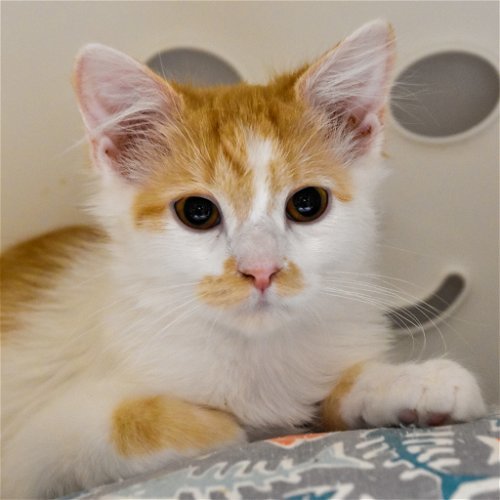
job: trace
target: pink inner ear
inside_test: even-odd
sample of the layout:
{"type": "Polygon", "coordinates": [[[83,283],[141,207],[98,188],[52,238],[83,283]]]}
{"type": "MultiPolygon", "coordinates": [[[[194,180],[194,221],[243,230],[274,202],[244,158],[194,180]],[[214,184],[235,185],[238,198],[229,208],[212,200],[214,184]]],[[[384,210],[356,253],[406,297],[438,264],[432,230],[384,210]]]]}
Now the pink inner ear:
{"type": "Polygon", "coordinates": [[[351,154],[355,156],[367,153],[370,149],[381,128],[381,124],[376,114],[372,113],[367,113],[360,122],[356,115],[350,115],[346,128],[346,139],[349,143],[349,149],[351,154]]]}
{"type": "Polygon", "coordinates": [[[357,138],[363,138],[373,134],[377,132],[380,127],[380,123],[378,117],[374,113],[370,113],[365,116],[361,122],[357,118],[352,115],[349,119],[350,122],[352,119],[352,128],[355,133],[357,138]]]}
{"type": "Polygon", "coordinates": [[[119,154],[119,151],[114,142],[108,137],[105,136],[100,139],[98,147],[102,155],[107,156],[110,160],[115,162],[118,158],[119,154]]]}

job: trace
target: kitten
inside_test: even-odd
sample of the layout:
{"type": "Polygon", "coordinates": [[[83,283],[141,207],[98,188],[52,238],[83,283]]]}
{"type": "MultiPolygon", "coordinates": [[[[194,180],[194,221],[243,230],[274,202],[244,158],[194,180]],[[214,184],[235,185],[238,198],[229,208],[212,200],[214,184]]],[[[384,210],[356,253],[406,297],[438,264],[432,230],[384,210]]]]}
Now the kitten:
{"type": "Polygon", "coordinates": [[[181,456],[190,456],[246,440],[247,433],[279,426],[291,432],[299,426],[319,420],[326,430],[402,424],[430,425],[478,418],[486,412],[478,385],[471,374],[453,361],[443,359],[394,365],[385,361],[392,340],[376,300],[352,301],[352,281],[372,272],[376,234],[375,189],[385,174],[381,158],[383,118],[394,55],[394,36],[388,24],[377,20],[361,28],[313,64],[276,78],[266,86],[247,85],[202,89],[167,82],[124,54],[98,44],[85,47],[78,58],[73,79],[99,185],[92,206],[103,230],[81,228],[52,233],[8,251],[3,258],[3,496],[10,498],[51,497],[151,470],[181,456]]]}

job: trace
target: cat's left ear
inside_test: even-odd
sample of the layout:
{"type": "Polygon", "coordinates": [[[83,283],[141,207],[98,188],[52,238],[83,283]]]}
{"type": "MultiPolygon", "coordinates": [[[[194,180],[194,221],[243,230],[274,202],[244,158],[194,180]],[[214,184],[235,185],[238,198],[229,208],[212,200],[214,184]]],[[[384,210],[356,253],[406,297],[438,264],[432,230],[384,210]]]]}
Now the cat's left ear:
{"type": "Polygon", "coordinates": [[[376,20],[361,27],[310,67],[305,72],[297,81],[295,89],[298,98],[303,100],[320,122],[336,151],[347,164],[377,148],[382,127],[383,115],[389,88],[395,48],[395,37],[391,27],[386,21],[376,20]]]}

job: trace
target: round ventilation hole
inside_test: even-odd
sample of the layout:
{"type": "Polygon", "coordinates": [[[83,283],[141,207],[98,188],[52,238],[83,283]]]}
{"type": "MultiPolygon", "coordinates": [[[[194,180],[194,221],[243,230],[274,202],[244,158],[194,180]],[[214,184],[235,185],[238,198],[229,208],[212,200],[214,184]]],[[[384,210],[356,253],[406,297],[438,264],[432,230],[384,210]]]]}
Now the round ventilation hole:
{"type": "Polygon", "coordinates": [[[406,130],[425,137],[439,138],[451,136],[465,132],[482,122],[496,107],[499,97],[499,76],[496,68],[485,59],[472,53],[460,51],[446,51],[424,57],[407,67],[398,77],[391,94],[391,112],[396,121],[406,130]]]}
{"type": "Polygon", "coordinates": [[[237,71],[228,63],[221,58],[209,52],[197,49],[185,48],[176,48],[157,53],[152,57],[146,63],[151,69],[164,78],[176,81],[180,83],[185,83],[200,86],[207,86],[228,84],[232,84],[240,82],[241,78],[237,71]]]}

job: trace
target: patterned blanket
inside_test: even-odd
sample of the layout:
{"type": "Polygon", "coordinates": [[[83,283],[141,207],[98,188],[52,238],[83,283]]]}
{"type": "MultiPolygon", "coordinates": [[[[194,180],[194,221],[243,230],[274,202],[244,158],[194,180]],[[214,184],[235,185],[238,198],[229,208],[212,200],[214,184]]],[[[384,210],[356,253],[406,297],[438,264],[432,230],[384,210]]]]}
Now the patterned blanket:
{"type": "Polygon", "coordinates": [[[265,499],[276,498],[292,500],[357,499],[500,499],[500,417],[466,424],[421,429],[410,427],[287,436],[230,448],[195,459],[176,464],[154,473],[98,488],[72,498],[147,498],[204,499],[265,499]]]}

